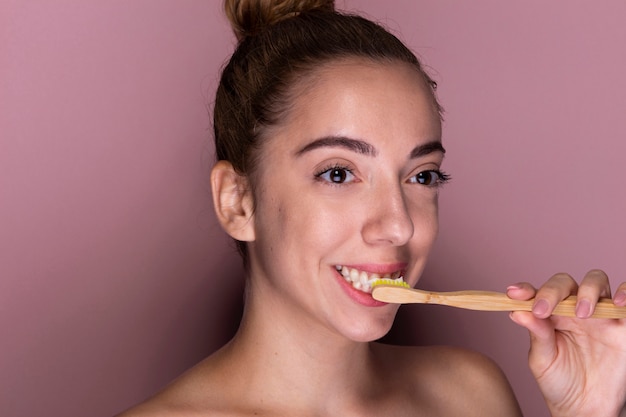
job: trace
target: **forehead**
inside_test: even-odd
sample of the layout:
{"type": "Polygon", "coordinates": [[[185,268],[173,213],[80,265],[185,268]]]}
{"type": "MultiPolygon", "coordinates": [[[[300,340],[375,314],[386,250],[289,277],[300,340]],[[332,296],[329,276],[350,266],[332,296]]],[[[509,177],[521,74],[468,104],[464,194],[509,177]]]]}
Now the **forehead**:
{"type": "Polygon", "coordinates": [[[323,65],[310,74],[295,88],[292,105],[282,126],[288,130],[296,130],[298,134],[304,134],[308,131],[313,135],[348,134],[366,137],[368,132],[374,133],[387,129],[388,135],[409,136],[415,139],[426,135],[429,140],[440,139],[441,133],[440,118],[431,89],[416,68],[402,62],[377,62],[361,59],[347,59],[323,65]]]}

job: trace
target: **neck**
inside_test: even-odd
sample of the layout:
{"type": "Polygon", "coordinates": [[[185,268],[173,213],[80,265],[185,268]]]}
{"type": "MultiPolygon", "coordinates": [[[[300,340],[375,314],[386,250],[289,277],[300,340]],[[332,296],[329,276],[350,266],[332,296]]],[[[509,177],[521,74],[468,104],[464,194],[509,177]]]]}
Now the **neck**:
{"type": "Polygon", "coordinates": [[[241,368],[246,392],[259,396],[267,404],[269,399],[279,406],[282,402],[293,406],[295,400],[304,409],[311,410],[320,408],[325,399],[326,406],[340,407],[332,402],[348,401],[359,397],[359,392],[366,388],[359,381],[368,381],[367,375],[372,373],[372,361],[369,343],[352,341],[317,322],[313,322],[295,309],[269,297],[257,297],[249,293],[240,329],[227,348],[232,366],[241,368]],[[281,393],[279,399],[275,393],[281,393]]]}

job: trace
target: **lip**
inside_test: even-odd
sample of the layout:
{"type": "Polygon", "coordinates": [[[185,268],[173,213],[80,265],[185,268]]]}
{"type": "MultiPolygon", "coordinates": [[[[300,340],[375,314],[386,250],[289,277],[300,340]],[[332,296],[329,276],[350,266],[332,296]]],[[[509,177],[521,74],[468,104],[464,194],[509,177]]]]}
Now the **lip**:
{"type": "Polygon", "coordinates": [[[400,263],[378,264],[371,263],[361,264],[338,264],[349,268],[367,272],[371,274],[374,273],[381,275],[390,274],[399,271],[405,271],[407,267],[407,263],[402,262],[400,263]]]}

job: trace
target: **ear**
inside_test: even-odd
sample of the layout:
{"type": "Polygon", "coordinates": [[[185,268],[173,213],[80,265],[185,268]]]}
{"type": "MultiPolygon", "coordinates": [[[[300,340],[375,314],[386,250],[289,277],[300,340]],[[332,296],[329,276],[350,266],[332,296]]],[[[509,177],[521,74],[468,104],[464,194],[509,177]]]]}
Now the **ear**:
{"type": "Polygon", "coordinates": [[[253,219],[253,197],[246,177],[237,173],[231,163],[226,161],[218,161],[211,171],[211,180],[213,200],[215,210],[218,219],[221,225],[228,234],[235,239],[241,241],[253,241],[255,237],[253,219]]]}

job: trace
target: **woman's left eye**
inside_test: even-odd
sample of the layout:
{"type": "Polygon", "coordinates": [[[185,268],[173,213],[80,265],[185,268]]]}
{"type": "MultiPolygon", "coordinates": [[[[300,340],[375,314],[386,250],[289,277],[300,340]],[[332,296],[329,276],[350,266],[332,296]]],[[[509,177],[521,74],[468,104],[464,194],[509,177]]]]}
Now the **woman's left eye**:
{"type": "Polygon", "coordinates": [[[450,177],[446,174],[438,170],[425,170],[427,171],[422,171],[411,177],[409,181],[410,183],[414,183],[432,187],[435,187],[443,184],[449,181],[450,177]]]}
{"type": "Polygon", "coordinates": [[[348,168],[340,167],[333,167],[316,174],[316,178],[324,180],[330,183],[337,184],[342,184],[348,182],[354,181],[354,174],[348,168]]]}

